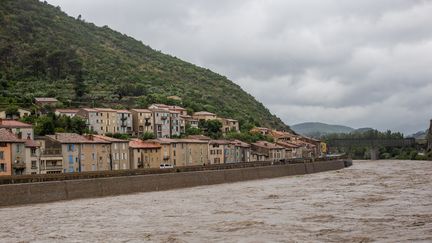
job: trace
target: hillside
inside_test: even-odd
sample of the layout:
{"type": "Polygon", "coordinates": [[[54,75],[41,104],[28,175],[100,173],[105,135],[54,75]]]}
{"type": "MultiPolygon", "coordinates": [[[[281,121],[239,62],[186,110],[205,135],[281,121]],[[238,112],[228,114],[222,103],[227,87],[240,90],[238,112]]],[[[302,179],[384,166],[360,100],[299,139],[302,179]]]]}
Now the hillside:
{"type": "Polygon", "coordinates": [[[225,77],[204,68],[199,67],[155,50],[132,38],[106,27],[98,27],[81,19],[68,16],[57,7],[34,0],[1,0],[0,8],[0,105],[16,104],[20,106],[29,106],[34,96],[46,96],[55,97],[62,101],[65,106],[113,106],[129,108],[136,107],[144,107],[153,102],[174,103],[185,106],[190,112],[204,110],[216,113],[220,116],[238,119],[244,127],[255,125],[264,126],[280,129],[290,128],[253,97],[225,77]],[[181,97],[182,101],[167,100],[167,96],[175,95],[181,97]]]}
{"type": "Polygon", "coordinates": [[[353,131],[354,131],[354,129],[350,127],[339,125],[332,125],[323,123],[315,122],[305,122],[307,123],[302,123],[294,125],[291,126],[291,129],[298,133],[303,135],[315,137],[319,137],[323,135],[335,133],[349,133],[353,131]]]}

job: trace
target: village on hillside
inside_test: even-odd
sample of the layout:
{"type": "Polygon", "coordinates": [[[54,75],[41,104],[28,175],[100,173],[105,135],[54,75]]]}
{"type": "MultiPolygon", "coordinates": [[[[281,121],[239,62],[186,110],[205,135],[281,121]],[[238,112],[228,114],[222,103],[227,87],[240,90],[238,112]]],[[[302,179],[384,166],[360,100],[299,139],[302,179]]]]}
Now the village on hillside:
{"type": "Polygon", "coordinates": [[[79,117],[85,121],[88,133],[82,134],[67,132],[56,132],[42,136],[35,135],[34,124],[22,122],[22,118],[32,115],[31,111],[19,108],[13,115],[0,110],[0,176],[31,174],[73,173],[78,172],[156,168],[170,168],[182,166],[237,163],[260,161],[280,161],[299,158],[307,158],[314,159],[325,155],[327,149],[326,144],[318,140],[285,131],[279,131],[262,127],[254,127],[249,132],[269,139],[254,141],[249,143],[236,139],[229,139],[224,136],[229,133],[240,133],[239,122],[234,119],[219,117],[215,114],[205,111],[188,114],[186,109],[180,106],[160,104],[153,104],[144,109],[119,110],[108,108],[96,108],[56,109],[57,100],[53,98],[36,98],[34,102],[36,106],[41,108],[36,111],[37,115],[43,115],[50,106],[57,117],[79,117]],[[222,136],[216,139],[202,134],[197,134],[184,136],[186,129],[198,129],[199,124],[215,120],[220,124],[218,128],[222,136]],[[126,135],[127,139],[119,135],[126,135]]]}

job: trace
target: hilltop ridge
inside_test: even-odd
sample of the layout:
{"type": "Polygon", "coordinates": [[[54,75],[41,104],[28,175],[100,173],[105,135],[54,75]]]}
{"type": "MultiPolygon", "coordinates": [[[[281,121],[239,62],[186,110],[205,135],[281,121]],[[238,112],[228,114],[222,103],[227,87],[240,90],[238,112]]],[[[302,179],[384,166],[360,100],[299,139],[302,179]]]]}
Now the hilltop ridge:
{"type": "Polygon", "coordinates": [[[132,108],[137,107],[144,107],[152,103],[165,103],[182,105],[192,112],[204,110],[215,113],[223,117],[231,117],[239,120],[243,127],[264,126],[282,130],[289,130],[289,126],[285,124],[252,96],[244,91],[239,86],[223,76],[201,67],[188,63],[177,58],[157,51],[137,40],[113,30],[106,26],[101,27],[67,15],[60,8],[35,0],[2,0],[0,4],[0,75],[0,106],[15,104],[24,107],[29,106],[33,98],[37,96],[55,97],[62,101],[65,106],[104,106],[132,108]],[[181,100],[166,99],[169,96],[179,96],[181,100]]]}

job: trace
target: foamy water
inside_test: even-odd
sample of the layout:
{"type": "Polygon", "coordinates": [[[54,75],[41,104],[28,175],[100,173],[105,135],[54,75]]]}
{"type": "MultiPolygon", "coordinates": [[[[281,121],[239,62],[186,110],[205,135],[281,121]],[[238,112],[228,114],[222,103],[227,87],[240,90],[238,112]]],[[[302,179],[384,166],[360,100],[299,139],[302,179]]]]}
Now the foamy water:
{"type": "Polygon", "coordinates": [[[145,193],[105,198],[88,199],[6,208],[0,208],[0,242],[140,242],[144,241],[171,242],[313,242],[321,241],[332,242],[407,241],[432,241],[432,162],[404,161],[386,161],[372,162],[356,161],[353,167],[342,170],[309,175],[200,187],[169,191],[145,193]]]}

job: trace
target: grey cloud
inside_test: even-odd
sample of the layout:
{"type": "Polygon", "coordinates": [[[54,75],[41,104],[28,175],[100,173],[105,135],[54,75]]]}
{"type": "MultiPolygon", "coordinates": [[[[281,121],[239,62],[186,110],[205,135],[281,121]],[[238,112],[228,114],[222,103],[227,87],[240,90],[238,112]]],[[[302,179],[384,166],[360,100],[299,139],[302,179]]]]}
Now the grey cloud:
{"type": "Polygon", "coordinates": [[[432,13],[432,2],[420,0],[365,0],[361,1],[317,0],[294,1],[276,0],[267,1],[255,0],[246,1],[236,0],[210,1],[182,0],[177,1],[159,0],[129,0],[125,1],[79,0],[72,1],[60,0],[48,0],[55,5],[59,5],[68,13],[74,16],[82,14],[84,19],[100,25],[106,25],[132,36],[155,48],[216,71],[230,78],[256,97],[289,124],[306,121],[319,121],[344,124],[359,127],[369,126],[384,129],[388,128],[408,133],[427,128],[428,121],[432,116],[432,70],[429,65],[432,61],[432,13]]]}

